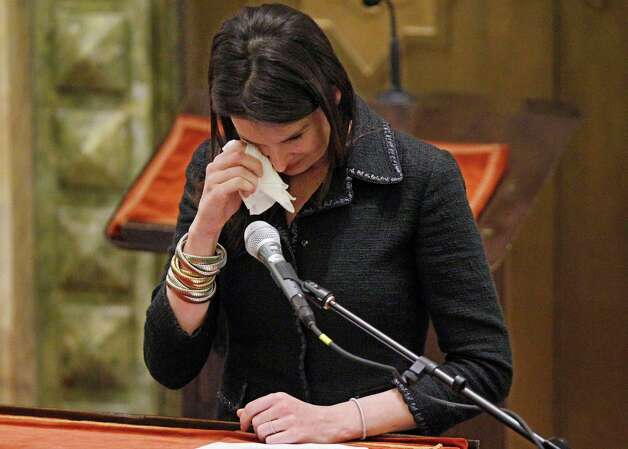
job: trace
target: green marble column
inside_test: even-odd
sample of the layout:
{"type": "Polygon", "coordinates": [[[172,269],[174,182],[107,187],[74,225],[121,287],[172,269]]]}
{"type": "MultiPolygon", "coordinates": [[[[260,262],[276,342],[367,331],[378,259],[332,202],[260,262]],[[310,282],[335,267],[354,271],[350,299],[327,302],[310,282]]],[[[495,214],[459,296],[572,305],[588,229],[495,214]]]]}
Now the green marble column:
{"type": "Polygon", "coordinates": [[[112,0],[40,0],[33,3],[33,57],[35,136],[35,259],[38,323],[39,401],[40,406],[106,411],[160,413],[157,388],[144,367],[141,350],[144,313],[158,269],[154,255],[123,251],[110,245],[104,237],[104,226],[126,189],[151,155],[173,119],[180,95],[177,10],[171,3],[147,0],[116,1],[112,0]]]}

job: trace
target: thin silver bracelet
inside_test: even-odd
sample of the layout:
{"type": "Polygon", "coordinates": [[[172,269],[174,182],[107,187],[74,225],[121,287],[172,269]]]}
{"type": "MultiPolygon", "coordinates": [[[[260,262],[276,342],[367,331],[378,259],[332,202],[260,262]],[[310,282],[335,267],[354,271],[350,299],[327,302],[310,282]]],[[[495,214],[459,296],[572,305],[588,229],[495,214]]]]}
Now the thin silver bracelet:
{"type": "Polygon", "coordinates": [[[359,412],[361,422],[362,430],[362,435],[361,440],[365,440],[367,436],[367,430],[365,416],[362,408],[359,402],[356,398],[350,398],[351,402],[355,403],[359,412]]]}

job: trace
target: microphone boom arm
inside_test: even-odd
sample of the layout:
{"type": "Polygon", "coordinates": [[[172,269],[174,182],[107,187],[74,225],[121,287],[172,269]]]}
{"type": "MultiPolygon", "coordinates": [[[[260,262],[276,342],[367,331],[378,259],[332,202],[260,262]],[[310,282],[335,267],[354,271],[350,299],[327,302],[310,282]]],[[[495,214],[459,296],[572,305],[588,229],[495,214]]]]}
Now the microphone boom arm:
{"type": "Polygon", "coordinates": [[[478,406],[534,444],[540,443],[542,448],[549,449],[564,449],[563,442],[560,447],[553,442],[527,429],[521,423],[492,403],[466,386],[466,380],[461,376],[452,377],[438,367],[436,363],[423,356],[419,356],[336,302],[334,295],[328,290],[311,281],[301,281],[301,286],[305,292],[311,294],[305,296],[316,305],[325,310],[332,310],[342,317],[390,348],[411,362],[412,366],[402,375],[405,381],[415,382],[423,371],[440,381],[478,406]]]}

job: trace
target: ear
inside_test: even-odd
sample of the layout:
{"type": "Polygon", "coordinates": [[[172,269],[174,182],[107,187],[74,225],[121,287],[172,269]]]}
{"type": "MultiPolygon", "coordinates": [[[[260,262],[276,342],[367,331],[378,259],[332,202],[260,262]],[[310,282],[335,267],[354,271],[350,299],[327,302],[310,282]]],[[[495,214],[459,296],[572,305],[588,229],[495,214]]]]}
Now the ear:
{"type": "Polygon", "coordinates": [[[336,87],[334,87],[335,101],[335,102],[337,106],[340,102],[342,95],[341,91],[336,87]]]}

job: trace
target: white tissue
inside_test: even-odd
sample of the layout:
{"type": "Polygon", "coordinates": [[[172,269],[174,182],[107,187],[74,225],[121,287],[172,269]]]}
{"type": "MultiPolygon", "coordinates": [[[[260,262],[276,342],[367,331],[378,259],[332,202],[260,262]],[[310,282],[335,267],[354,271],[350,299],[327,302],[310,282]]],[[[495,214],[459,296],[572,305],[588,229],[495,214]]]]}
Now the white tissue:
{"type": "MultiPolygon", "coordinates": [[[[290,195],[287,190],[289,186],[285,184],[279,175],[274,169],[269,159],[265,156],[253,145],[248,143],[244,153],[252,156],[261,161],[263,168],[263,176],[259,178],[257,188],[252,194],[247,197],[241,196],[245,205],[249,210],[251,215],[258,215],[269,209],[276,202],[289,212],[294,213],[295,209],[292,203],[296,198],[290,195]]],[[[230,151],[234,146],[229,144],[236,141],[230,141],[223,147],[223,151],[230,151]]]]}

